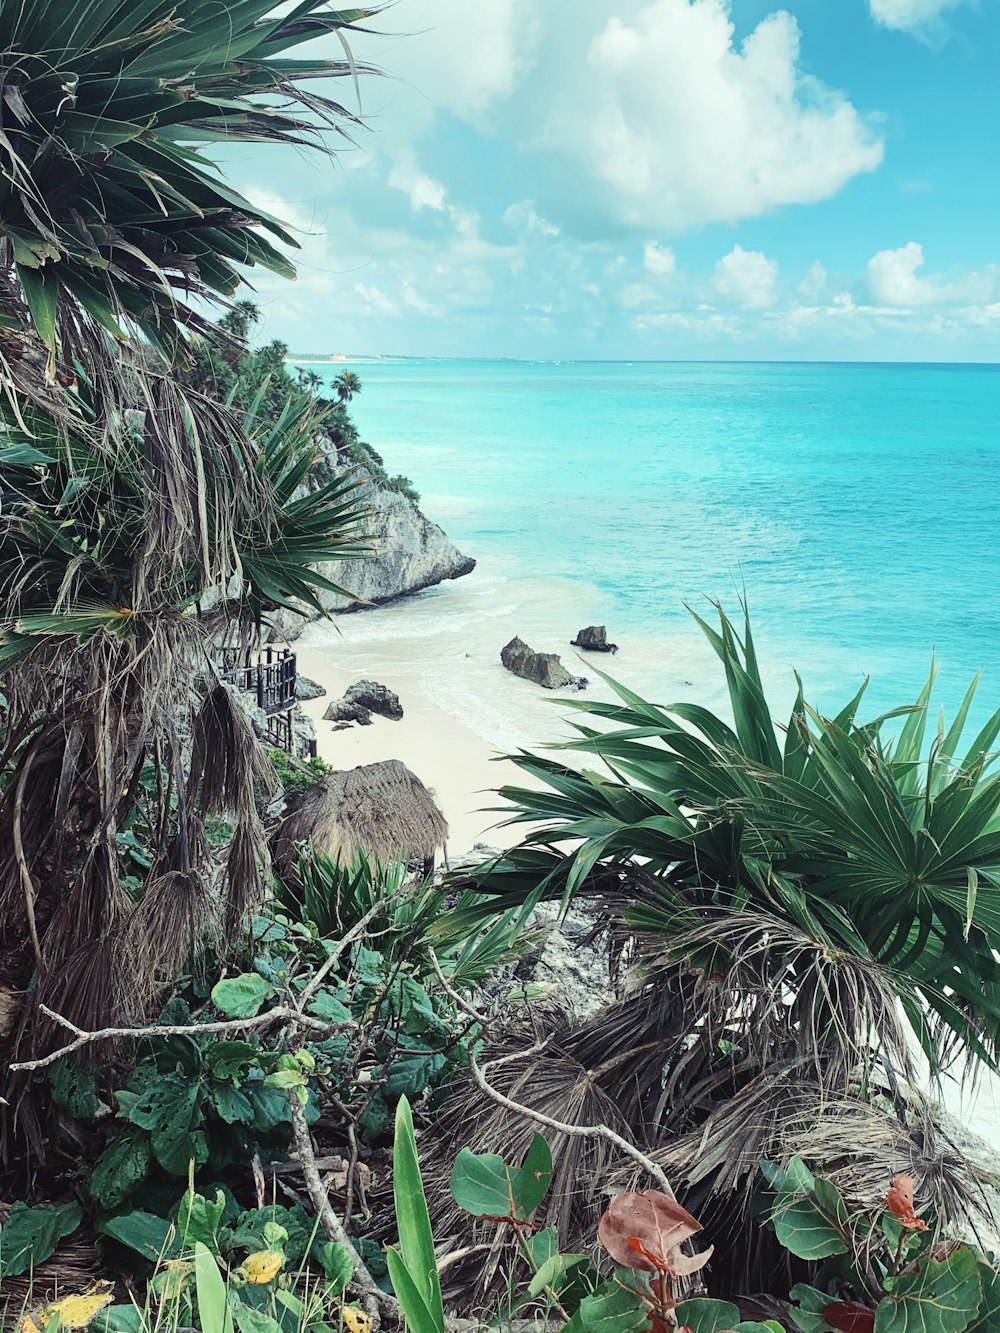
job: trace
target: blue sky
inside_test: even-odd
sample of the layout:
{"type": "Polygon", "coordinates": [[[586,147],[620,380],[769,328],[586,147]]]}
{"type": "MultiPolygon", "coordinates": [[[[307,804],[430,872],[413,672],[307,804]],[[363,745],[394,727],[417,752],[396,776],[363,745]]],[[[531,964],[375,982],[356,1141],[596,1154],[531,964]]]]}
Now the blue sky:
{"type": "MultiPolygon", "coordinates": [[[[267,332],[299,351],[532,357],[1000,360],[1000,0],[713,0],[399,0],[374,23],[382,35],[357,38],[354,54],[383,68],[387,77],[362,79],[361,108],[367,126],[333,162],[263,149],[234,151],[226,165],[238,184],[297,228],[302,244],[296,283],[259,282],[267,332]]],[[[345,80],[335,93],[353,106],[354,92],[345,80]]]]}

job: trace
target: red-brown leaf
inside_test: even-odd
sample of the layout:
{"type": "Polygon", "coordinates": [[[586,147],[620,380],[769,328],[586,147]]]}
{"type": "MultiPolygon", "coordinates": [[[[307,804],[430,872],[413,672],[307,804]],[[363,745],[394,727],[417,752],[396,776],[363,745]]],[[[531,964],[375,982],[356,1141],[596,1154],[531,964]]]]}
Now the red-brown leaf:
{"type": "Polygon", "coordinates": [[[926,1230],[926,1223],[916,1215],[914,1208],[914,1183],[912,1177],[905,1175],[898,1175],[893,1180],[887,1196],[887,1206],[904,1228],[926,1230]]]}
{"type": "Polygon", "coordinates": [[[700,1224],[676,1202],[661,1192],[651,1190],[642,1194],[624,1193],[614,1198],[599,1223],[598,1233],[601,1243],[616,1262],[634,1270],[681,1276],[697,1271],[707,1263],[712,1251],[694,1256],[682,1254],[679,1247],[688,1239],[702,1229],[700,1224]]]}
{"type": "Polygon", "coordinates": [[[825,1306],[822,1312],[824,1318],[831,1328],[842,1333],[874,1333],[875,1321],[875,1312],[861,1303],[853,1301],[839,1301],[825,1306]]]}

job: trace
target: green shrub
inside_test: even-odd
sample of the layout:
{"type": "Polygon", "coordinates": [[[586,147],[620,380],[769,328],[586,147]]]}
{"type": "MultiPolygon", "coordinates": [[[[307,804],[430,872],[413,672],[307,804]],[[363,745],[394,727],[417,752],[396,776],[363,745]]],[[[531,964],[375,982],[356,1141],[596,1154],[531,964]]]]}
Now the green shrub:
{"type": "Polygon", "coordinates": [[[303,793],[323,777],[335,771],[332,766],[318,756],[303,760],[292,756],[280,749],[268,749],[268,756],[282,785],[286,798],[290,799],[303,793]]]}

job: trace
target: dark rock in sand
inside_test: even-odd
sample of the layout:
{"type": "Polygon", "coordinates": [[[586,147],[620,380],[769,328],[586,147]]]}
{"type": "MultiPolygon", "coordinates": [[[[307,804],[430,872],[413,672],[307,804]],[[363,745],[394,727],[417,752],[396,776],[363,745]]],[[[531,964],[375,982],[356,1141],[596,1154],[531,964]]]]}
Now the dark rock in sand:
{"type": "Polygon", "coordinates": [[[397,695],[387,687],[374,681],[362,680],[349,687],[344,696],[345,700],[391,720],[402,720],[403,710],[397,695]]]}
{"type": "Polygon", "coordinates": [[[584,678],[571,676],[555,653],[535,653],[520,637],[515,637],[501,651],[501,663],[512,673],[549,689],[569,687],[580,690],[588,683],[584,678]]]}
{"type": "Polygon", "coordinates": [[[298,674],[296,677],[295,696],[298,701],[310,700],[324,696],[326,692],[324,687],[304,675],[298,674]]]}
{"type": "Polygon", "coordinates": [[[355,723],[362,725],[372,725],[371,711],[354,701],[349,700],[345,697],[341,699],[330,703],[323,715],[323,720],[346,724],[355,723]]]}
{"type": "Polygon", "coordinates": [[[577,636],[572,642],[572,646],[589,651],[612,653],[617,653],[619,645],[607,642],[606,626],[590,626],[580,630],[577,636]]]}
{"type": "Polygon", "coordinates": [[[324,714],[324,720],[343,723],[355,722],[361,725],[371,725],[373,712],[394,721],[402,719],[403,711],[397,695],[385,686],[374,681],[362,680],[349,687],[341,699],[331,702],[324,714]]]}

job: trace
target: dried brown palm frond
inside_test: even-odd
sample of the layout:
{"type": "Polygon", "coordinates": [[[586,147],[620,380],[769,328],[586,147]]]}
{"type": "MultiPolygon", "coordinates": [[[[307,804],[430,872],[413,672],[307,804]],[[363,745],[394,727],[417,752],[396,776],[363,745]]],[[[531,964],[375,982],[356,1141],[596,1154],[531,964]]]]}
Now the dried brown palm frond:
{"type": "MultiPolygon", "coordinates": [[[[951,1147],[943,1148],[930,1108],[916,1091],[919,1068],[898,1002],[901,981],[871,959],[841,953],[797,926],[760,911],[729,912],[712,907],[697,909],[698,924],[666,944],[660,936],[632,938],[636,961],[624,996],[583,1022],[556,1021],[544,1048],[499,1071],[498,1090],[558,1120],[610,1124],[642,1147],[664,1168],[685,1206],[698,1216],[717,1245],[712,1291],[763,1289],[766,1282],[788,1284],[806,1275],[750,1213],[761,1159],[785,1162],[796,1153],[834,1175],[852,1204],[872,1207],[895,1171],[913,1173],[943,1220],[963,1220],[990,1229],[989,1209],[970,1163],[951,1147]],[[586,1113],[577,1114],[578,1090],[586,1090],[586,1113]]],[[[607,1193],[638,1186],[634,1167],[600,1146],[549,1135],[556,1175],[544,1219],[559,1228],[562,1246],[577,1250],[590,1245],[607,1193]]],[[[523,1153],[536,1126],[495,1104],[469,1079],[456,1088],[429,1153],[441,1194],[452,1159],[466,1141],[484,1151],[523,1153]]],[[[435,1197],[432,1209],[456,1251],[474,1242],[476,1232],[446,1197],[435,1197]]],[[[467,1282],[466,1298],[474,1304],[496,1272],[496,1255],[478,1276],[474,1265],[457,1266],[451,1280],[467,1282]]],[[[522,1033],[499,1039],[489,1056],[518,1049],[522,1033]]]]}

